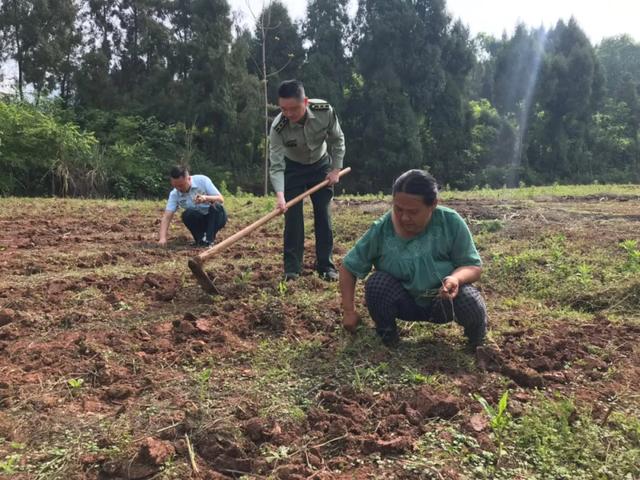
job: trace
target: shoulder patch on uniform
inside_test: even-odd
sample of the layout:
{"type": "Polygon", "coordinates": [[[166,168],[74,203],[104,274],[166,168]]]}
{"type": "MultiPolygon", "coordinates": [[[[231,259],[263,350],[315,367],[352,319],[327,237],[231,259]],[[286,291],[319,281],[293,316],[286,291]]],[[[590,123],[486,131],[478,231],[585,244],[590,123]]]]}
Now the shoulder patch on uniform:
{"type": "Polygon", "coordinates": [[[331,105],[328,103],[324,102],[322,103],[311,103],[309,104],[309,108],[314,111],[326,111],[331,109],[331,105]]]}
{"type": "Polygon", "coordinates": [[[289,121],[287,117],[282,116],[281,120],[274,126],[274,130],[278,133],[279,133],[285,128],[289,121]]]}
{"type": "Polygon", "coordinates": [[[331,105],[326,101],[321,99],[309,99],[309,109],[313,111],[327,111],[331,109],[331,105]]]}

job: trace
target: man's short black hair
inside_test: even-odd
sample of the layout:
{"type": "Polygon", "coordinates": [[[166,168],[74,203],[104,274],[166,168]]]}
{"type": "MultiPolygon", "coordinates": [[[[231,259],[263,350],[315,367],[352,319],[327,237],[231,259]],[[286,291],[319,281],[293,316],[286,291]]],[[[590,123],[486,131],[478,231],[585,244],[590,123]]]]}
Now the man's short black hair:
{"type": "Polygon", "coordinates": [[[186,177],[189,173],[188,167],[184,166],[177,165],[177,166],[172,167],[169,174],[172,179],[177,179],[182,177],[186,177]]]}
{"type": "Polygon", "coordinates": [[[279,98],[295,98],[299,100],[304,100],[305,94],[303,83],[301,81],[294,79],[290,80],[286,80],[281,83],[278,89],[278,94],[279,98]]]}

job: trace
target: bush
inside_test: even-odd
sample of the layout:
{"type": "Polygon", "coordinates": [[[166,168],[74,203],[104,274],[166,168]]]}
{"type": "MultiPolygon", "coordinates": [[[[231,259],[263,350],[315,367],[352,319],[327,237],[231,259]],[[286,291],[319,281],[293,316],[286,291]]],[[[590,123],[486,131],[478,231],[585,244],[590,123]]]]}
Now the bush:
{"type": "Polygon", "coordinates": [[[66,195],[74,193],[77,185],[83,181],[83,175],[86,171],[89,160],[97,141],[93,134],[81,131],[79,127],[71,123],[60,123],[53,115],[42,112],[30,105],[22,103],[0,102],[0,167],[5,174],[0,177],[0,194],[5,195],[66,195]]]}

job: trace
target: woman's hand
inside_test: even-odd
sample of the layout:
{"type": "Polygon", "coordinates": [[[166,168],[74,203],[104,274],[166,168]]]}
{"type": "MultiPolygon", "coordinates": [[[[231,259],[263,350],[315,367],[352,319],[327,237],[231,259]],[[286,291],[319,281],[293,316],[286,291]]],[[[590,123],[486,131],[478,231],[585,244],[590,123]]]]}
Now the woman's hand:
{"type": "Polygon", "coordinates": [[[359,325],[360,319],[359,314],[355,311],[344,311],[343,316],[343,327],[351,333],[355,333],[358,323],[359,325]]]}
{"type": "Polygon", "coordinates": [[[439,296],[444,299],[453,300],[457,296],[459,292],[459,288],[460,284],[458,279],[453,276],[446,276],[442,281],[442,286],[439,291],[439,296]]]}

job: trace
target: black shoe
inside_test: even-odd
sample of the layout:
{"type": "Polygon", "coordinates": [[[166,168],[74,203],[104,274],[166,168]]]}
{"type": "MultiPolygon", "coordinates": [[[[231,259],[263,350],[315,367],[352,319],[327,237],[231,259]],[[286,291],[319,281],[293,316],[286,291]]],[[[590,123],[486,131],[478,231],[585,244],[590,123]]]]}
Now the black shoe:
{"type": "Polygon", "coordinates": [[[197,246],[204,247],[208,248],[208,247],[212,246],[214,242],[211,242],[206,240],[202,240],[197,243],[197,246]]]}
{"type": "Polygon", "coordinates": [[[285,282],[297,280],[299,278],[299,274],[294,272],[286,272],[284,275],[283,279],[285,282]]]}
{"type": "Polygon", "coordinates": [[[397,348],[400,342],[400,338],[396,330],[392,331],[381,333],[379,333],[382,342],[386,347],[391,348],[397,348]]]}
{"type": "Polygon", "coordinates": [[[472,327],[465,327],[464,333],[467,338],[467,345],[470,350],[475,351],[477,347],[482,346],[485,342],[486,335],[487,331],[487,326],[486,321],[472,327]]]}
{"type": "Polygon", "coordinates": [[[321,279],[322,279],[329,282],[334,282],[339,280],[339,275],[337,271],[333,269],[323,272],[318,272],[321,279]]]}

